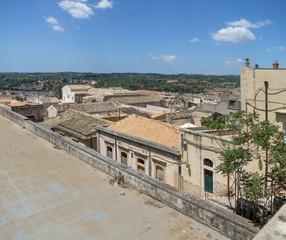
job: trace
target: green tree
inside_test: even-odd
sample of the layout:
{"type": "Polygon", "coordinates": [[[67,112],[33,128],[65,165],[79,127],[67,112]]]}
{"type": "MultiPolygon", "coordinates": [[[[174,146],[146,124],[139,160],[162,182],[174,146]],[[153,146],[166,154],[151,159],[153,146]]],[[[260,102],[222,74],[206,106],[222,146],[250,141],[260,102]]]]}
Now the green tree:
{"type": "Polygon", "coordinates": [[[204,118],[202,123],[209,128],[218,131],[226,129],[232,133],[233,137],[233,143],[231,148],[225,148],[222,144],[221,146],[224,150],[221,163],[217,166],[216,170],[226,176],[231,176],[235,186],[235,199],[244,198],[251,202],[253,207],[258,200],[263,198],[265,201],[265,206],[270,204],[272,216],[278,209],[273,204],[280,194],[286,191],[286,145],[284,141],[284,134],[281,133],[278,126],[272,124],[268,121],[259,121],[259,115],[254,112],[246,115],[243,111],[232,115],[223,115],[214,121],[204,118]],[[246,170],[248,164],[252,161],[257,161],[261,166],[263,161],[266,171],[264,173],[252,172],[246,170]]]}

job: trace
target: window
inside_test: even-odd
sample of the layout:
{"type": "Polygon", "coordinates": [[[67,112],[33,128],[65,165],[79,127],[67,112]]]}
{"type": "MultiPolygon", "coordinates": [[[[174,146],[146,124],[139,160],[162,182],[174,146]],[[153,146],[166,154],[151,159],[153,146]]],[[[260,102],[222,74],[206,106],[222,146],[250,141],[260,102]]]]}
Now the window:
{"type": "Polygon", "coordinates": [[[107,147],[107,157],[112,158],[113,158],[113,151],[112,147],[108,146],[107,147]]]}
{"type": "Polygon", "coordinates": [[[121,163],[127,165],[127,153],[123,152],[121,152],[121,163]]]}
{"type": "MultiPolygon", "coordinates": [[[[213,192],[213,171],[210,169],[203,168],[204,178],[204,185],[205,191],[212,194],[213,192]]],[[[213,168],[213,163],[210,159],[206,158],[203,161],[203,165],[206,167],[213,168]]]]}
{"type": "Polygon", "coordinates": [[[203,162],[204,166],[213,167],[213,162],[209,159],[205,158],[207,159],[204,159],[204,164],[203,162]]]}
{"type": "Polygon", "coordinates": [[[137,158],[137,171],[138,171],[145,174],[145,161],[143,159],[139,158],[137,158]]]}
{"type": "Polygon", "coordinates": [[[157,179],[164,182],[165,180],[165,175],[163,167],[156,165],[156,179],[157,179]]]}
{"type": "Polygon", "coordinates": [[[236,101],[234,100],[229,100],[229,108],[235,108],[236,106],[236,101]]]}

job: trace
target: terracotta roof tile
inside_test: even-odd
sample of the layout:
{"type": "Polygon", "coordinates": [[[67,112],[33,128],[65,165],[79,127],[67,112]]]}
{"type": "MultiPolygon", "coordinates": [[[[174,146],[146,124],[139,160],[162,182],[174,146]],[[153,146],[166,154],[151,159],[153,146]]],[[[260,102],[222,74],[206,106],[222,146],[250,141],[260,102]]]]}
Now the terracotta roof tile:
{"type": "Polygon", "coordinates": [[[129,117],[111,125],[107,128],[109,129],[126,134],[146,140],[152,142],[178,149],[180,144],[179,139],[179,127],[169,124],[146,118],[135,115],[130,115],[129,117]]]}
{"type": "Polygon", "coordinates": [[[67,86],[72,90],[89,90],[91,87],[88,85],[65,85],[67,86]]]}
{"type": "Polygon", "coordinates": [[[166,95],[162,92],[155,91],[149,90],[136,90],[136,92],[144,94],[153,95],[166,95]]]}
{"type": "Polygon", "coordinates": [[[111,102],[98,102],[94,103],[76,104],[70,106],[70,110],[71,109],[83,112],[92,114],[106,112],[113,111],[117,111],[117,107],[111,102]]]}
{"type": "Polygon", "coordinates": [[[64,127],[73,131],[80,133],[84,135],[88,135],[93,133],[96,132],[96,129],[94,129],[98,126],[104,126],[109,125],[109,122],[101,119],[99,119],[88,114],[76,112],[74,112],[74,116],[73,117],[58,124],[59,126],[64,127]]]}
{"type": "Polygon", "coordinates": [[[120,104],[130,104],[145,103],[158,102],[163,99],[162,98],[162,97],[158,95],[141,95],[143,96],[127,97],[120,97],[112,98],[110,101],[120,104]]]}
{"type": "Polygon", "coordinates": [[[18,106],[33,105],[38,105],[36,104],[24,102],[12,102],[9,104],[8,105],[12,107],[18,106]]]}

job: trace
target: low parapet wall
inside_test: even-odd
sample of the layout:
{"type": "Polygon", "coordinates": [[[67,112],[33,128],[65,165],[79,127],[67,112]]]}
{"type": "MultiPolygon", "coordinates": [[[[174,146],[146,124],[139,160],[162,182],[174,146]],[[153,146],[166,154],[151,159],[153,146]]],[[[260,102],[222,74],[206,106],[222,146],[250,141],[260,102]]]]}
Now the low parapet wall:
{"type": "Polygon", "coordinates": [[[171,186],[150,177],[122,164],[102,155],[94,150],[79,144],[70,139],[52,131],[49,129],[39,124],[32,122],[25,117],[13,112],[6,107],[0,106],[0,115],[4,116],[22,126],[37,135],[47,140],[60,148],[112,176],[114,176],[120,172],[124,175],[124,181],[129,185],[135,189],[158,200],[182,213],[218,230],[233,239],[241,239],[245,240],[252,239],[258,231],[250,222],[243,218],[224,209],[220,208],[213,204],[179,190],[171,186]]]}

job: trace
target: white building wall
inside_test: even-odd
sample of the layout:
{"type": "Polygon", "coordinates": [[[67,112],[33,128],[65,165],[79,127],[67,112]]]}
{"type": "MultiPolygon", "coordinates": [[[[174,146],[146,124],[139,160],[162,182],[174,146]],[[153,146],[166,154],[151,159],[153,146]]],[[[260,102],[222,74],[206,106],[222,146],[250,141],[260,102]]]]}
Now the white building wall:
{"type": "Polygon", "coordinates": [[[65,103],[74,103],[75,101],[75,96],[74,92],[72,92],[70,88],[68,87],[70,86],[64,86],[62,89],[62,102],[65,103]]]}
{"type": "Polygon", "coordinates": [[[51,117],[56,117],[57,115],[57,109],[52,105],[47,108],[48,115],[49,119],[51,117]]]}
{"type": "Polygon", "coordinates": [[[165,183],[173,186],[178,187],[179,172],[178,161],[177,159],[173,159],[169,156],[163,154],[156,151],[146,148],[146,146],[139,147],[136,143],[132,144],[132,142],[126,140],[126,141],[122,140],[118,141],[111,137],[106,136],[98,133],[98,151],[103,154],[107,156],[107,147],[109,146],[113,148],[112,157],[115,161],[121,162],[121,152],[127,153],[128,160],[127,162],[127,166],[131,167],[136,170],[138,170],[138,166],[137,159],[140,158],[145,161],[145,174],[150,176],[156,179],[156,165],[159,165],[163,167],[165,175],[165,183]]]}

